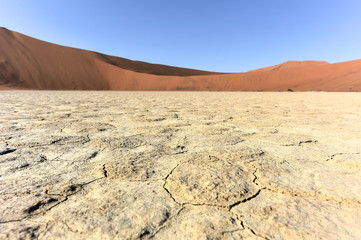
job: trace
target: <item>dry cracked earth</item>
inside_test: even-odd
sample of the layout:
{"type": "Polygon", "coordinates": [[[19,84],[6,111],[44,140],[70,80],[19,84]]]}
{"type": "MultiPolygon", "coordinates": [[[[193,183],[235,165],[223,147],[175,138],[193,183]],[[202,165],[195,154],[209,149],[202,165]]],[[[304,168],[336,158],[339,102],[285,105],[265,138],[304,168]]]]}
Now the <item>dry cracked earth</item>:
{"type": "Polygon", "coordinates": [[[0,91],[0,239],[361,239],[361,93],[286,93],[158,92],[92,92],[0,91]]]}

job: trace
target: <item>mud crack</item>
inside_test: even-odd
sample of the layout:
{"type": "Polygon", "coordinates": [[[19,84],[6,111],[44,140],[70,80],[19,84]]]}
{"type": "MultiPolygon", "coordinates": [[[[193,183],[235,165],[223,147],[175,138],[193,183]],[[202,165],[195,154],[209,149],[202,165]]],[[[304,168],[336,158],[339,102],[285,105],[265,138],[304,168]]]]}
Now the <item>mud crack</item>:
{"type": "Polygon", "coordinates": [[[255,184],[258,186],[260,185],[256,182],[258,178],[256,174],[257,170],[258,171],[257,167],[256,170],[252,173],[254,177],[253,182],[255,184]]]}
{"type": "Polygon", "coordinates": [[[163,186],[162,186],[163,188],[168,194],[172,200],[176,203],[181,206],[182,206],[184,205],[176,201],[172,194],[166,187],[167,181],[169,177],[180,164],[177,164],[176,166],[171,169],[171,170],[163,180],[164,182],[163,186]]]}
{"type": "Polygon", "coordinates": [[[356,152],[354,153],[337,153],[332,155],[327,159],[325,160],[328,161],[332,160],[335,158],[333,157],[344,155],[357,155],[361,154],[360,152],[356,152]]]}
{"type": "Polygon", "coordinates": [[[258,237],[260,237],[267,240],[271,240],[270,238],[263,234],[257,233],[255,230],[248,226],[245,226],[244,222],[242,220],[242,224],[246,229],[250,230],[250,232],[254,235],[258,237]]]}
{"type": "Polygon", "coordinates": [[[18,149],[12,149],[6,148],[5,150],[1,151],[0,150],[0,155],[3,155],[11,153],[17,150],[18,149]]]}
{"type": "Polygon", "coordinates": [[[229,206],[229,210],[230,210],[234,207],[242,203],[244,203],[251,200],[255,198],[261,193],[261,189],[259,189],[255,194],[247,198],[237,202],[229,206]]]}
{"type": "MultiPolygon", "coordinates": [[[[234,211],[229,210],[230,213],[234,215],[239,222],[240,222],[242,229],[238,229],[231,231],[228,232],[233,232],[241,231],[245,229],[247,229],[255,236],[260,237],[267,240],[272,240],[269,237],[263,234],[258,233],[253,229],[249,226],[245,224],[244,220],[242,220],[242,219],[238,214],[233,212],[234,211]]],[[[223,234],[227,233],[227,232],[223,232],[225,233],[221,233],[223,234]]]]}
{"type": "Polygon", "coordinates": [[[147,238],[150,239],[154,238],[156,234],[158,234],[161,230],[165,228],[167,224],[166,223],[171,221],[174,217],[178,216],[185,208],[184,206],[182,207],[181,207],[175,215],[166,217],[165,220],[164,218],[160,224],[159,228],[152,234],[147,238]]]}
{"type": "Polygon", "coordinates": [[[102,168],[105,179],[106,178],[108,177],[108,172],[107,172],[105,164],[103,164],[103,168],[102,168]]]}
{"type": "Polygon", "coordinates": [[[304,141],[300,141],[298,144],[298,146],[302,146],[303,144],[312,143],[316,143],[319,141],[317,140],[308,140],[304,141]]]}
{"type": "Polygon", "coordinates": [[[50,197],[48,199],[39,201],[35,204],[25,209],[24,212],[27,215],[21,218],[9,220],[1,222],[0,223],[1,224],[3,224],[13,222],[20,222],[33,216],[43,214],[43,215],[58,205],[65,202],[69,199],[69,197],[77,193],[83,189],[83,187],[87,185],[102,179],[106,177],[102,177],[80,184],[73,184],[69,186],[60,193],[51,193],[47,190],[46,189],[45,194],[50,197]]]}

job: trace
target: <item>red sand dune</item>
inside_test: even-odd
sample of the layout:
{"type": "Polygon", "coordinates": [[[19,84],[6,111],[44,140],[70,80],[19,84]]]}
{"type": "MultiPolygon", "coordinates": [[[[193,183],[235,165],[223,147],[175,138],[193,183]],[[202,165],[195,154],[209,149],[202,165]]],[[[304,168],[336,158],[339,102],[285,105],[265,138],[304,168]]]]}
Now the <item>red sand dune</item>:
{"type": "Polygon", "coordinates": [[[61,90],[160,90],[219,91],[286,91],[290,89],[297,91],[361,91],[361,60],[331,64],[326,62],[306,61],[301,62],[293,61],[244,73],[234,73],[230,74],[210,72],[148,63],[110,56],[94,52],[61,46],[35,39],[0,27],[0,89],[38,89],[61,90]]]}

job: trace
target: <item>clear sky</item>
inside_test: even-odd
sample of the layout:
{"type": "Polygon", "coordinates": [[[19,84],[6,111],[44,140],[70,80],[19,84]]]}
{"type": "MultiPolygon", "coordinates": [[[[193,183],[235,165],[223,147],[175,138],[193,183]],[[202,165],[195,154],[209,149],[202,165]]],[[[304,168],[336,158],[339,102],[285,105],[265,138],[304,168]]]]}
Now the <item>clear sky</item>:
{"type": "Polygon", "coordinates": [[[324,60],[331,63],[352,60],[361,59],[361,0],[159,0],[30,0],[0,0],[0,26],[43,40],[63,45],[86,49],[131,59],[176,66],[224,72],[241,72],[277,64],[289,60],[324,60]]]}

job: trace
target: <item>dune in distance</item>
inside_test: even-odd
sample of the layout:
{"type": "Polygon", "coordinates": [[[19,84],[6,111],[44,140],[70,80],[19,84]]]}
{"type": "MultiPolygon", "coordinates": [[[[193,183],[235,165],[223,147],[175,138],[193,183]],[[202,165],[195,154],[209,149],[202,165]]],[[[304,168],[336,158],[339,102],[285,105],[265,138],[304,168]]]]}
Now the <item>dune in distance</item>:
{"type": "Polygon", "coordinates": [[[62,46],[38,40],[4,28],[0,28],[0,89],[25,89],[48,90],[102,90],[157,91],[285,91],[289,90],[298,91],[333,91],[338,92],[361,91],[361,60],[330,64],[326,62],[314,61],[292,61],[243,73],[222,73],[205,71],[154,64],[106,55],[100,53],[62,46]]]}

